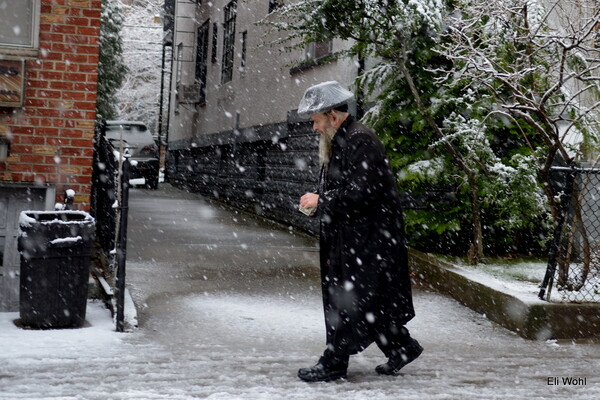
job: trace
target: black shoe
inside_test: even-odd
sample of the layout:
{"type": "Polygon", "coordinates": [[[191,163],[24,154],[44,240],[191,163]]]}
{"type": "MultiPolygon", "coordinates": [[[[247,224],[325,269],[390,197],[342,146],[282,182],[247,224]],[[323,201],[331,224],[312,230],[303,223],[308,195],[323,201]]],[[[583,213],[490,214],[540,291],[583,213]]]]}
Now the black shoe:
{"type": "Polygon", "coordinates": [[[402,368],[410,363],[420,356],[423,350],[422,346],[415,339],[411,339],[412,343],[405,347],[400,348],[400,350],[394,350],[387,363],[379,365],[375,369],[377,373],[384,375],[394,375],[402,368]]]}
{"type": "Polygon", "coordinates": [[[345,378],[347,373],[348,363],[348,357],[337,357],[330,354],[326,351],[325,355],[320,358],[318,363],[312,367],[299,369],[298,376],[301,380],[308,382],[325,382],[345,378]]]}

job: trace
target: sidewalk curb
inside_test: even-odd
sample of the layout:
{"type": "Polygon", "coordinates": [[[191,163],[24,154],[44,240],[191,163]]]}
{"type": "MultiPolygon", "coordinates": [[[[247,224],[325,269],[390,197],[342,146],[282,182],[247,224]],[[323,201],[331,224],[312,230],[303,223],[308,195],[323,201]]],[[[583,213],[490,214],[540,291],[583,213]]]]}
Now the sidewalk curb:
{"type": "Polygon", "coordinates": [[[409,262],[416,284],[433,289],[442,293],[449,295],[464,305],[484,315],[489,319],[527,339],[535,340],[600,338],[600,304],[592,303],[577,304],[573,303],[550,303],[541,300],[529,303],[510,295],[471,280],[457,272],[457,268],[452,264],[442,261],[431,255],[410,248],[409,255],[409,262]]]}

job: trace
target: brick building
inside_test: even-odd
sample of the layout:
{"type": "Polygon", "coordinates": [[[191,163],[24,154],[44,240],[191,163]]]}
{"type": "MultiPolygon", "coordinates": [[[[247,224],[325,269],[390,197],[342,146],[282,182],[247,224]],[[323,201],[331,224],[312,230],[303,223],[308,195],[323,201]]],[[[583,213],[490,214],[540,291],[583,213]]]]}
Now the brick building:
{"type": "Polygon", "coordinates": [[[20,0],[5,2],[0,12],[0,124],[0,309],[14,309],[17,299],[19,258],[16,250],[17,218],[22,209],[52,209],[55,203],[62,200],[66,189],[75,191],[74,208],[88,211],[90,202],[92,165],[101,11],[101,0],[20,0]]]}

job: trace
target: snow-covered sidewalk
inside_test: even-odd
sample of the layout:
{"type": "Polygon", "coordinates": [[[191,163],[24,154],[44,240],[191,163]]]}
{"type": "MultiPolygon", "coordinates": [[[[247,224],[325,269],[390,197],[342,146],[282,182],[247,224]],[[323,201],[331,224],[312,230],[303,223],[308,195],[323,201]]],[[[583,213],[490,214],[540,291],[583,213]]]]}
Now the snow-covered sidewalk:
{"type": "Polygon", "coordinates": [[[348,380],[333,383],[305,384],[294,376],[297,368],[314,362],[322,342],[322,318],[319,311],[320,301],[316,293],[295,297],[233,294],[176,296],[159,306],[140,330],[127,334],[115,333],[109,313],[98,302],[88,305],[88,326],[78,329],[36,331],[19,329],[13,323],[18,313],[0,313],[0,400],[73,399],[228,399],[484,399],[597,399],[600,395],[600,383],[597,373],[599,362],[599,345],[525,341],[440,294],[419,292],[416,296],[418,318],[410,324],[411,331],[427,349],[421,358],[405,368],[401,377],[378,377],[372,368],[383,359],[375,347],[352,357],[348,380]],[[587,384],[581,386],[547,385],[550,377],[583,377],[587,384]],[[162,313],[173,308],[180,310],[180,315],[162,313]]]}
{"type": "Polygon", "coordinates": [[[324,333],[320,289],[313,263],[315,253],[303,238],[265,227],[237,214],[207,204],[195,196],[179,192],[167,186],[161,191],[132,190],[127,282],[139,309],[140,328],[132,333],[116,333],[109,313],[99,302],[88,303],[87,326],[73,330],[22,330],[13,325],[18,313],[0,313],[0,400],[97,400],[280,399],[312,400],[317,399],[381,400],[396,399],[499,399],[575,399],[590,400],[600,398],[600,343],[540,342],[525,340],[445,296],[433,292],[415,291],[416,317],[408,327],[425,348],[424,354],[395,377],[378,376],[373,368],[384,359],[375,345],[350,360],[349,379],[330,383],[306,384],[296,377],[297,368],[313,365],[323,350],[324,333]],[[582,378],[583,385],[563,385],[563,378],[582,378]]]}

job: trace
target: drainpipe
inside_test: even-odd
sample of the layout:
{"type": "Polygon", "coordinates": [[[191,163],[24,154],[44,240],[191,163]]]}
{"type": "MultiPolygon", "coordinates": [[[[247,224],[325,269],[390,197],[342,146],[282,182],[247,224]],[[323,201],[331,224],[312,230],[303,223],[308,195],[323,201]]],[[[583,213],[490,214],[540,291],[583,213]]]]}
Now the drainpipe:
{"type": "Polygon", "coordinates": [[[159,102],[158,129],[159,147],[159,160],[161,160],[163,155],[163,144],[162,146],[163,140],[163,114],[164,92],[164,87],[165,65],[166,51],[166,47],[163,42],[162,47],[161,75],[160,97],[159,102]]]}

